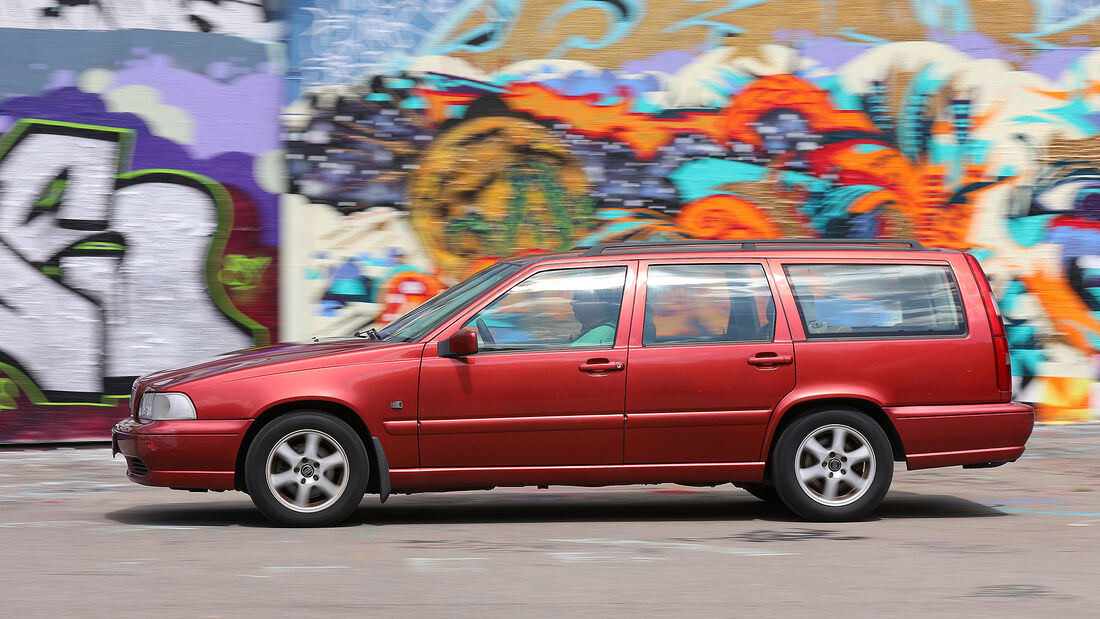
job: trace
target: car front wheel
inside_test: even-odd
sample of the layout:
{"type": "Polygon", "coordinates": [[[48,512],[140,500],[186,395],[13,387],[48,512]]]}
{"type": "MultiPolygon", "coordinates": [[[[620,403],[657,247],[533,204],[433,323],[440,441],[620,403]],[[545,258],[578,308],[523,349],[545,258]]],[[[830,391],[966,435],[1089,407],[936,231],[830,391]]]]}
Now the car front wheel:
{"type": "Polygon", "coordinates": [[[348,517],[360,503],[365,492],[369,470],[368,458],[363,443],[353,429],[341,420],[321,412],[301,411],[282,416],[262,428],[249,447],[245,461],[245,479],[251,499],[263,515],[275,523],[287,526],[328,526],[336,524],[348,517]]]}
{"type": "Polygon", "coordinates": [[[773,467],[776,491],[782,500],[792,511],[809,520],[824,521],[858,520],[870,514],[884,498],[892,481],[893,461],[889,440],[879,425],[866,415],[853,410],[821,410],[796,420],[784,430],[776,446],[773,467]]]}

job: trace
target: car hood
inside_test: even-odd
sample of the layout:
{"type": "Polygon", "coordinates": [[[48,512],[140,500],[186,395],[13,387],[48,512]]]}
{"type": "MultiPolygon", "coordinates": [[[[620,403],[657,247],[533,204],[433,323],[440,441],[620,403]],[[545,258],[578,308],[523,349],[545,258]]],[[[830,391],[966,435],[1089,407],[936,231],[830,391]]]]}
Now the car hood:
{"type": "Polygon", "coordinates": [[[332,356],[334,365],[339,364],[336,358],[345,354],[394,347],[397,343],[353,337],[349,338],[330,338],[315,342],[289,342],[228,352],[206,360],[175,368],[167,369],[144,375],[139,380],[139,388],[143,390],[149,388],[164,390],[174,385],[244,370],[276,366],[303,360],[314,360],[332,356]]]}

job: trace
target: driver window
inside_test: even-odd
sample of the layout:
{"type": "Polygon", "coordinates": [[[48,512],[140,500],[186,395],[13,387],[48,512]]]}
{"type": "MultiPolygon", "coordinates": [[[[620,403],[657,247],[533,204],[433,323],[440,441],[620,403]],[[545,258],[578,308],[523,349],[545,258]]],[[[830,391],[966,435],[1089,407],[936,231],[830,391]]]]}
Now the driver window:
{"type": "Polygon", "coordinates": [[[532,275],[512,288],[479,313],[463,327],[477,330],[480,350],[534,350],[580,348],[612,348],[615,338],[625,282],[626,266],[545,271],[532,275]]]}

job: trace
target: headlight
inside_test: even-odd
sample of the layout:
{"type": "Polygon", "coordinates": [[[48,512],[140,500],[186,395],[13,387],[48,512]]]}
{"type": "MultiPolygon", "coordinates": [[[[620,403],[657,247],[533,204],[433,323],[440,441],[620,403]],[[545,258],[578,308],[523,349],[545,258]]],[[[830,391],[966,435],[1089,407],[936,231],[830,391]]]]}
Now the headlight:
{"type": "Polygon", "coordinates": [[[156,420],[193,419],[197,417],[195,408],[189,397],[182,393],[167,392],[166,393],[147,391],[141,397],[138,412],[138,419],[156,420]]]}

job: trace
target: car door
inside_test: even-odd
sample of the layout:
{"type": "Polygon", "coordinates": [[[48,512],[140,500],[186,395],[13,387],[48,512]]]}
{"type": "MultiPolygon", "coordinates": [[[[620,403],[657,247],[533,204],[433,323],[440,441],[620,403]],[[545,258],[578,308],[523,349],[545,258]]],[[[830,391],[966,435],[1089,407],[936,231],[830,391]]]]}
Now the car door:
{"type": "Polygon", "coordinates": [[[642,261],[630,342],[626,401],[625,460],[627,464],[758,461],[760,457],[762,440],[770,416],[777,403],[795,385],[794,350],[781,306],[776,302],[766,263],[762,260],[702,260],[642,261]]]}
{"type": "Polygon", "coordinates": [[[623,459],[623,414],[628,327],[633,303],[637,261],[609,261],[576,266],[546,265],[524,275],[509,289],[463,315],[426,346],[421,366],[419,424],[421,463],[423,467],[487,467],[621,464],[623,459]],[[461,327],[478,329],[479,351],[463,358],[439,357],[437,345],[461,327]],[[586,302],[602,305],[582,307],[586,302]]]}

